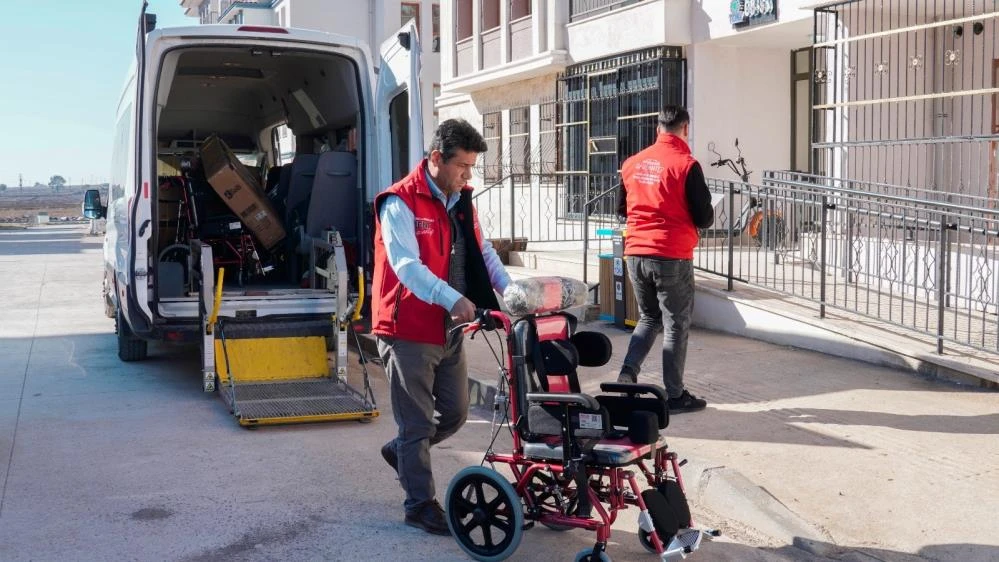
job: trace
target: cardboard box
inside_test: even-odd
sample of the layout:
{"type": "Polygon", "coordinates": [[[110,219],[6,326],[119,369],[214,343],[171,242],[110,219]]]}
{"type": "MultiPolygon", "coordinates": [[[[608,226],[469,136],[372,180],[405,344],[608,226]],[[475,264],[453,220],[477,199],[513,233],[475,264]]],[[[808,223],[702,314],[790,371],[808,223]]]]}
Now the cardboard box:
{"type": "Polygon", "coordinates": [[[218,137],[212,136],[200,148],[202,163],[209,183],[230,209],[238,215],[243,223],[267,249],[271,249],[286,236],[282,223],[264,193],[257,180],[218,137]]]}

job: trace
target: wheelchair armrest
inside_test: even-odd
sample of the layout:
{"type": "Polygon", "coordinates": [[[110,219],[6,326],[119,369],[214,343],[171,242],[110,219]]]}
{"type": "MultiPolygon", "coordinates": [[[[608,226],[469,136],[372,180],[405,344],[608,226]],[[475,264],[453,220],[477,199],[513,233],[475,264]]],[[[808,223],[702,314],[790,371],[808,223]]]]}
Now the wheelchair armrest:
{"type": "Polygon", "coordinates": [[[668,398],[664,390],[654,385],[634,383],[601,383],[601,391],[608,392],[612,392],[625,393],[630,395],[651,394],[665,402],[668,398]]]}
{"type": "Polygon", "coordinates": [[[541,393],[533,392],[526,394],[526,399],[530,402],[550,402],[572,405],[576,405],[593,410],[598,410],[602,407],[597,400],[589,395],[578,393],[541,393]]]}

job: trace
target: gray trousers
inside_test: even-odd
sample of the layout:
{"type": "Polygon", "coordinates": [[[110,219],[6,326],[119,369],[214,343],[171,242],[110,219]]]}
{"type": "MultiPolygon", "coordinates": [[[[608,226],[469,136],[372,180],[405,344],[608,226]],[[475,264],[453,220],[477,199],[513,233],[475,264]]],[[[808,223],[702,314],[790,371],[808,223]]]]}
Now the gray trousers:
{"type": "Polygon", "coordinates": [[[435,489],[429,449],[457,432],[466,421],[469,407],[467,369],[461,330],[453,333],[445,346],[411,342],[392,338],[378,337],[378,350],[390,382],[390,393],[394,417],[398,427],[398,435],[393,441],[398,460],[398,470],[400,483],[406,494],[404,505],[408,513],[415,511],[424,503],[435,498],[435,489]],[[439,419],[435,424],[434,415],[435,409],[439,414],[439,419]]]}
{"type": "Polygon", "coordinates": [[[670,260],[629,255],[626,262],[640,313],[640,317],[631,337],[621,372],[637,376],[660,331],[664,331],[662,349],[663,382],[669,398],[679,397],[684,389],[683,379],[688,337],[694,301],[694,280],[692,260],[670,260]]]}

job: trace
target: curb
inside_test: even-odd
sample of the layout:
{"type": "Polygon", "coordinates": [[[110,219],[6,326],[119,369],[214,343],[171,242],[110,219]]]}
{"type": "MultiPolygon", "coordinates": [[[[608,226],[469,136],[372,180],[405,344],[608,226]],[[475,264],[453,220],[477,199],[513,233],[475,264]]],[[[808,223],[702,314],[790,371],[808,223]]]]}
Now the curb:
{"type": "Polygon", "coordinates": [[[966,364],[959,364],[945,357],[928,352],[914,350],[910,341],[903,337],[892,334],[882,334],[877,338],[870,338],[846,327],[837,325],[841,321],[829,318],[821,320],[755,303],[750,299],[702,283],[697,286],[697,298],[692,324],[697,327],[740,336],[770,343],[804,349],[906,371],[914,374],[952,383],[992,390],[999,389],[999,375],[993,370],[966,364]],[[799,325],[789,329],[774,329],[777,324],[791,322],[799,325]]]}

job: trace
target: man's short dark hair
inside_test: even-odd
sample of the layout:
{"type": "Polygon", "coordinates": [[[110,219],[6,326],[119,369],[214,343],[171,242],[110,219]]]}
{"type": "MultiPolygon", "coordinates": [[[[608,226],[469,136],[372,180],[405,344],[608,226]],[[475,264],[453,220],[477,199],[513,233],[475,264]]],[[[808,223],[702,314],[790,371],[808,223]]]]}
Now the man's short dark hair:
{"type": "Polygon", "coordinates": [[[689,123],[690,119],[689,114],[686,109],[681,106],[675,105],[668,105],[663,107],[658,116],[658,125],[669,132],[679,132],[685,124],[689,123]]]}
{"type": "Polygon", "coordinates": [[[440,123],[430,144],[429,152],[436,150],[441,152],[445,162],[451,159],[456,153],[458,149],[476,153],[485,153],[488,149],[488,145],[475,127],[463,119],[449,119],[440,123]]]}

